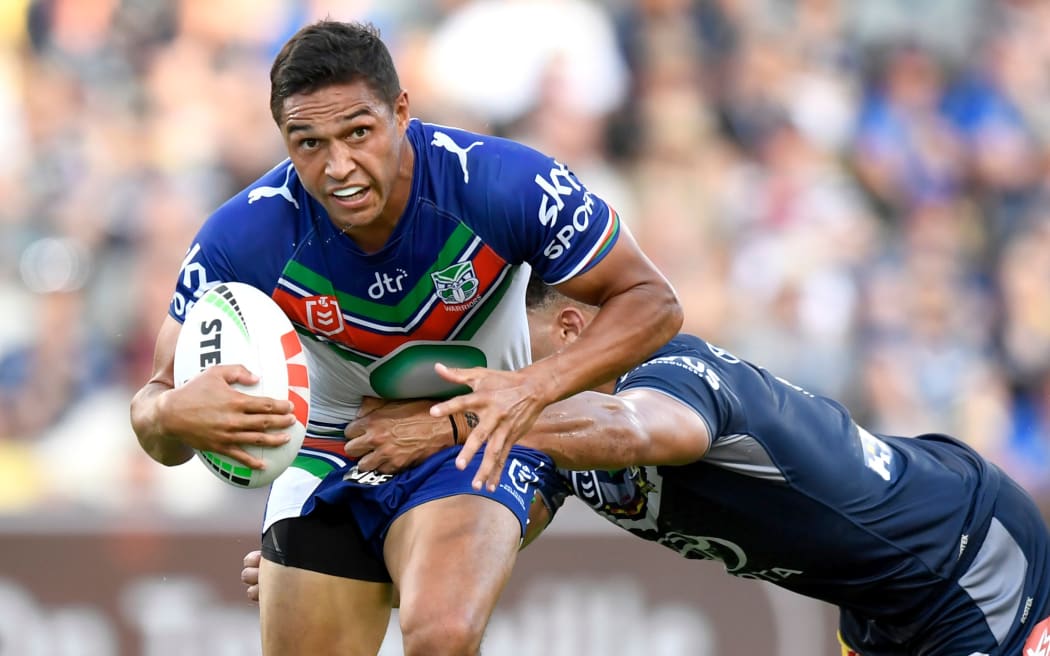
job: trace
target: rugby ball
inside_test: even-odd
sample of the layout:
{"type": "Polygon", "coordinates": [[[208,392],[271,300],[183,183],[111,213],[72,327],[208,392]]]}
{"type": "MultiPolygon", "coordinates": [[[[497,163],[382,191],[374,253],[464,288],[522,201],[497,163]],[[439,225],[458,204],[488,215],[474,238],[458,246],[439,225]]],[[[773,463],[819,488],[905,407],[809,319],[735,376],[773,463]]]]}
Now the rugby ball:
{"type": "Polygon", "coordinates": [[[252,395],[291,400],[297,422],[287,429],[276,429],[272,432],[287,432],[291,439],[279,447],[247,446],[245,450],[266,463],[266,470],[255,470],[225,455],[198,450],[197,454],[211,472],[223,481],[240,488],[254,488],[269,484],[289,466],[296,457],[305,436],[310,401],[308,367],[300,340],[287,316],[271,298],[256,288],[243,283],[229,282],[212,287],[189,309],[177,339],[174,362],[175,386],[179,387],[213,365],[241,364],[260,378],[259,382],[251,386],[233,385],[236,389],[252,395]]]}

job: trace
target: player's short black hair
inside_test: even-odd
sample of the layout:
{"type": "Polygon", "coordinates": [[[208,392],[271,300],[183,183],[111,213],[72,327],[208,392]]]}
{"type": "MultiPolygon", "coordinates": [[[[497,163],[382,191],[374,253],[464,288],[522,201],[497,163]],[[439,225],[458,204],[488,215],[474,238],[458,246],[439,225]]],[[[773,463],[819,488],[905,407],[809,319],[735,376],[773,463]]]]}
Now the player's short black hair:
{"type": "Polygon", "coordinates": [[[529,279],[526,290],[526,307],[529,309],[540,309],[552,303],[556,299],[559,294],[552,286],[548,285],[533,271],[529,279]]]}
{"type": "Polygon", "coordinates": [[[335,21],[325,19],[303,27],[287,41],[275,58],[270,73],[271,86],[270,107],[274,120],[280,125],[284,100],[297,93],[311,93],[328,85],[346,83],[361,79],[383,100],[392,107],[401,91],[399,78],[390,53],[375,26],[365,23],[335,21]]]}

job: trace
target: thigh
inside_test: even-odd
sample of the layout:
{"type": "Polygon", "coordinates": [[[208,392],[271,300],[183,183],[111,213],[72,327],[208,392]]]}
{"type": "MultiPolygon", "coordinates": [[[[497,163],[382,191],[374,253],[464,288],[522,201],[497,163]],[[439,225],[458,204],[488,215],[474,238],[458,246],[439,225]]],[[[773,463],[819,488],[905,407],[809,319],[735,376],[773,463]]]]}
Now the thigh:
{"type": "Polygon", "coordinates": [[[484,496],[472,494],[461,494],[437,499],[414,507],[398,517],[390,527],[384,547],[387,566],[400,593],[400,614],[402,626],[424,624],[454,615],[447,622],[459,626],[467,625],[482,631],[511,573],[521,539],[521,524],[515,514],[504,505],[484,496]]]}
{"type": "Polygon", "coordinates": [[[264,559],[260,566],[260,618],[264,656],[281,656],[303,654],[322,656],[375,656],[381,646],[389,621],[392,599],[391,584],[349,579],[281,565],[264,559]]]}
{"type": "Polygon", "coordinates": [[[373,656],[377,653],[388,626],[392,599],[392,587],[387,570],[368,547],[352,517],[331,507],[321,506],[307,516],[280,520],[263,535],[263,558],[260,568],[260,609],[264,654],[271,656],[298,654],[373,656]]]}

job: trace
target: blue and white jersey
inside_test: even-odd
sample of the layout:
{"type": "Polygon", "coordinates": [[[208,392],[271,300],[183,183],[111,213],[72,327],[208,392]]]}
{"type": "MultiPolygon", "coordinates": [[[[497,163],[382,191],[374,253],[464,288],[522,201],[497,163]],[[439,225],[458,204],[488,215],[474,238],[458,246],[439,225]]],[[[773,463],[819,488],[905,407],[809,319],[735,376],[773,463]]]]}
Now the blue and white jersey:
{"type": "Polygon", "coordinates": [[[435,361],[461,367],[520,368],[530,361],[524,294],[530,268],[554,285],[589,270],[611,250],[620,235],[620,220],[604,201],[590,193],[563,164],[516,142],[411,120],[406,133],[415,154],[411,191],[406,207],[386,245],[378,252],[366,253],[332,224],[322,206],[306,192],[291,161],[282,162],[217,210],[203,225],[185,256],[169,312],[180,323],[189,307],[212,285],[229,281],[248,283],[270,295],[291,319],[301,337],[310,367],[311,404],[305,444],[293,466],[274,483],[265,524],[299,513],[306,498],[329,473],[349,465],[343,450],[343,429],[356,415],[363,395],[391,398],[444,397],[464,391],[440,379],[432,370],[435,361]]]}
{"type": "MultiPolygon", "coordinates": [[[[658,542],[688,558],[719,560],[733,576],[767,581],[841,607],[850,643],[863,654],[942,652],[901,650],[900,645],[929,638],[926,627],[945,612],[946,588],[951,588],[978,618],[998,627],[995,638],[1007,640],[1015,630],[1027,598],[1022,589],[1026,556],[993,515],[1000,488],[1013,484],[970,448],[944,435],[907,438],[872,434],[856,424],[842,404],[811,393],[698,338],[682,334],[618,381],[616,391],[645,388],[673,397],[696,412],[707,425],[711,439],[709,451],[695,463],[677,466],[638,467],[617,471],[563,472],[576,496],[612,522],[646,540],[658,542]],[[1022,571],[1015,580],[992,580],[977,573],[989,568],[1002,573],[1022,571]]],[[[1048,581],[1044,559],[1041,573],[1029,571],[1028,581],[1048,581]]],[[[1046,550],[1046,529],[1039,539],[1046,550]]]]}

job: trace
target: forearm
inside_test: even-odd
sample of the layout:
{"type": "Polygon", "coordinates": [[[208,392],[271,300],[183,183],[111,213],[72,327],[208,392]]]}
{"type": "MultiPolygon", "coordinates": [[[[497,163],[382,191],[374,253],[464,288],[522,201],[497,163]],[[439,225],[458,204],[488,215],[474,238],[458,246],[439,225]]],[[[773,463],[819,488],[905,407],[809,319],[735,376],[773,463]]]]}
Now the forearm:
{"type": "Polygon", "coordinates": [[[617,397],[593,392],[585,392],[548,406],[528,433],[518,443],[542,451],[550,456],[558,467],[569,469],[617,469],[638,464],[646,459],[649,441],[648,436],[630,404],[617,397]]]}
{"type": "Polygon", "coordinates": [[[131,403],[131,424],[142,449],[153,459],[162,464],[170,466],[184,463],[192,457],[194,451],[178,440],[166,434],[160,419],[164,393],[172,388],[160,382],[151,381],[138,391],[131,403]]]}
{"type": "Polygon", "coordinates": [[[680,328],[683,320],[682,310],[672,289],[658,281],[641,283],[607,300],[588,326],[573,343],[556,354],[530,365],[525,370],[548,382],[546,398],[551,402],[566,398],[578,392],[596,387],[612,380],[639,363],[674,336],[680,328]]]}

